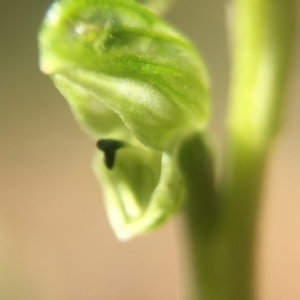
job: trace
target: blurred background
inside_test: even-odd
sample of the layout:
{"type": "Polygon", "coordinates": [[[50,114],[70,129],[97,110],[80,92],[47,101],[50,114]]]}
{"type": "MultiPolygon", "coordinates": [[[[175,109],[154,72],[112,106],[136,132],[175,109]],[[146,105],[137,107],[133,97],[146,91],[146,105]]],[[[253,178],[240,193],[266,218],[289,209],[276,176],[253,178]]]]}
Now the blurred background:
{"type": "MultiPolygon", "coordinates": [[[[126,243],[118,242],[109,227],[101,198],[101,190],[91,170],[91,158],[96,146],[78,128],[65,101],[48,78],[39,72],[36,35],[44,13],[51,1],[45,0],[0,0],[0,189],[0,299],[7,300],[155,300],[177,300],[182,293],[183,284],[185,241],[179,215],[157,232],[126,243]]],[[[295,55],[286,101],[286,112],[281,133],[277,140],[270,160],[260,217],[258,263],[258,281],[259,300],[300,300],[300,85],[299,56],[295,55]]],[[[226,40],[225,6],[221,0],[178,0],[166,17],[172,23],[189,37],[201,51],[207,63],[212,78],[213,110],[212,130],[217,144],[222,141],[224,116],[226,105],[229,61],[226,40]]],[[[299,53],[299,37],[294,54],[299,53]]]]}

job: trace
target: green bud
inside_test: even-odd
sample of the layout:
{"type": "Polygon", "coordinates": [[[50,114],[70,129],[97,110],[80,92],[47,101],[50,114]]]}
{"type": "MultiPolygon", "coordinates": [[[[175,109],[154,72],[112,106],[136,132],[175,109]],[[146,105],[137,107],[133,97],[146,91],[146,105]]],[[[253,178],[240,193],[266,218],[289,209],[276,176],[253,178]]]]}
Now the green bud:
{"type": "Polygon", "coordinates": [[[66,0],[54,3],[48,12],[39,36],[41,57],[40,61],[41,69],[53,78],[58,89],[65,95],[78,119],[88,129],[101,134],[107,129],[105,122],[98,123],[104,115],[107,122],[123,128],[123,122],[141,143],[148,147],[163,150],[171,140],[181,132],[199,127],[203,127],[206,123],[208,115],[207,80],[203,65],[194,49],[184,38],[148,10],[135,2],[128,0],[66,0]],[[93,122],[89,121],[92,114],[93,122]]]}
{"type": "Polygon", "coordinates": [[[177,170],[176,153],[178,146],[188,133],[202,130],[206,126],[208,117],[208,81],[204,66],[196,51],[186,39],[147,8],[132,0],[62,0],[54,3],[48,11],[39,35],[40,57],[40,66],[42,71],[51,76],[56,86],[67,100],[79,124],[97,139],[106,139],[120,141],[128,146],[115,150],[106,149],[104,155],[110,164],[116,165],[110,170],[97,160],[95,164],[97,173],[104,185],[110,218],[119,237],[128,237],[150,229],[160,223],[179,205],[182,190],[180,175],[177,170]],[[119,234],[126,225],[133,229],[126,229],[127,234],[119,234]],[[131,214],[127,208],[133,206],[135,213],[131,214]]]}

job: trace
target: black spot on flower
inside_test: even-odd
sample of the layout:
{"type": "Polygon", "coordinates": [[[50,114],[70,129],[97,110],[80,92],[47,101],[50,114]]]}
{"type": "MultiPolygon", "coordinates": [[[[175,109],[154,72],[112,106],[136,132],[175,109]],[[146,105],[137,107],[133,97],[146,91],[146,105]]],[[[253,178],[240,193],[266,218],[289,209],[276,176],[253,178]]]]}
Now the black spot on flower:
{"type": "Polygon", "coordinates": [[[106,166],[108,169],[112,169],[114,165],[116,155],[116,151],[122,147],[124,146],[123,142],[110,139],[102,139],[97,141],[97,148],[104,152],[104,162],[106,166]]]}

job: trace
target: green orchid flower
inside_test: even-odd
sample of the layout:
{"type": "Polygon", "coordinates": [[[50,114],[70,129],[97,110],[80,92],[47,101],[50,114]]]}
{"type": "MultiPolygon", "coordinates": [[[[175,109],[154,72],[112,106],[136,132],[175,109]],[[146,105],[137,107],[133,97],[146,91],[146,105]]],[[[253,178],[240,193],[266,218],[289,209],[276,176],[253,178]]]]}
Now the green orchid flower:
{"type": "Polygon", "coordinates": [[[79,124],[85,130],[97,140],[99,150],[94,161],[94,169],[104,189],[106,206],[112,226],[119,239],[127,239],[155,228],[176,211],[183,199],[184,189],[181,173],[177,164],[177,153],[184,139],[192,133],[203,131],[207,123],[209,112],[208,85],[207,75],[202,61],[193,47],[182,35],[161,20],[147,8],[132,0],[62,0],[53,3],[47,13],[39,35],[40,65],[42,71],[50,76],[59,90],[66,98],[79,124]]]}

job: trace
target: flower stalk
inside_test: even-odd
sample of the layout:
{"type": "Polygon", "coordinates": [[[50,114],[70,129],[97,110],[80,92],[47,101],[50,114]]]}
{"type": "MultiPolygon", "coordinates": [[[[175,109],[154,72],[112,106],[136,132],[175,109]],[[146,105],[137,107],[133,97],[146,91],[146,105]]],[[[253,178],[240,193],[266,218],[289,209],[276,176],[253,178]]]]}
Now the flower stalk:
{"type": "MultiPolygon", "coordinates": [[[[219,186],[209,193],[210,200],[215,204],[212,225],[200,230],[203,225],[198,216],[198,212],[202,209],[197,207],[201,201],[201,195],[205,194],[207,186],[201,186],[198,182],[192,187],[186,211],[186,221],[190,242],[191,263],[194,274],[194,289],[190,299],[197,300],[230,300],[234,299],[253,300],[257,297],[255,287],[255,264],[257,235],[256,230],[261,192],[267,159],[274,137],[278,130],[283,113],[283,98],[290,61],[294,30],[294,13],[295,9],[293,0],[263,0],[259,1],[245,0],[233,0],[232,5],[233,16],[232,23],[232,66],[229,109],[228,113],[227,148],[225,159],[225,165],[219,186]]],[[[209,178],[205,172],[198,176],[199,180],[204,177],[209,178]]]]}

